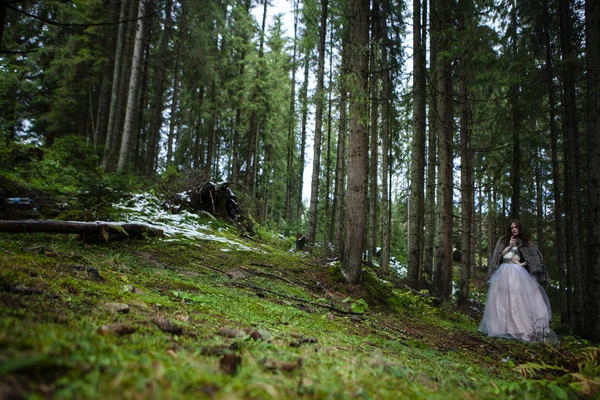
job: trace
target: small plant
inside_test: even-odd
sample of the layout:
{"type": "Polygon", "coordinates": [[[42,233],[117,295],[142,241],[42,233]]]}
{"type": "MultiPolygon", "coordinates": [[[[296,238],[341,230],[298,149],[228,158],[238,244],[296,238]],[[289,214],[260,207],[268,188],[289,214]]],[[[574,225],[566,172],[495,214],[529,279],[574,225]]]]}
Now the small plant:
{"type": "Polygon", "coordinates": [[[352,312],[357,313],[364,313],[368,311],[369,309],[368,305],[366,301],[362,299],[358,299],[354,300],[350,297],[348,297],[343,300],[343,303],[350,303],[350,308],[352,312]]]}

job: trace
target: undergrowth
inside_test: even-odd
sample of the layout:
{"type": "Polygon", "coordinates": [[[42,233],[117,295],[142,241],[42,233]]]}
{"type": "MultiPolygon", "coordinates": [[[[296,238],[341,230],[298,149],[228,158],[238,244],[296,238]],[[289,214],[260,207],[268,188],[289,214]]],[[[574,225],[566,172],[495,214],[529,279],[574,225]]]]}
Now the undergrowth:
{"type": "Polygon", "coordinates": [[[529,344],[485,337],[476,332],[477,321],[447,305],[437,306],[426,291],[416,294],[394,283],[382,281],[369,267],[364,270],[364,285],[348,286],[340,278],[339,263],[330,263],[304,252],[290,251],[294,242],[266,232],[253,239],[242,239],[224,225],[215,224],[212,231],[244,246],[210,240],[182,240],[179,236],[114,242],[87,243],[71,235],[0,235],[0,397],[55,398],[162,398],[327,399],[470,398],[474,399],[519,398],[525,399],[591,397],[598,395],[599,349],[575,338],[563,339],[560,344],[529,344]],[[127,306],[128,312],[111,310],[111,303],[127,306]]]}

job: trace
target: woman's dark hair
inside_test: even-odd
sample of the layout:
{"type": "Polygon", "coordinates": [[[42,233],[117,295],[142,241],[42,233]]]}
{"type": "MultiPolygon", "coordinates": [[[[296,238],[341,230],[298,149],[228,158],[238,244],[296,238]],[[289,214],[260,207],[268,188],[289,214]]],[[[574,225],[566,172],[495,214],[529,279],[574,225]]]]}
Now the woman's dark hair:
{"type": "Polygon", "coordinates": [[[530,239],[529,235],[527,234],[523,225],[520,221],[516,219],[512,219],[508,225],[504,239],[505,244],[508,245],[512,236],[511,227],[513,223],[518,227],[519,233],[516,238],[519,239],[523,245],[527,245],[529,243],[530,239]]]}

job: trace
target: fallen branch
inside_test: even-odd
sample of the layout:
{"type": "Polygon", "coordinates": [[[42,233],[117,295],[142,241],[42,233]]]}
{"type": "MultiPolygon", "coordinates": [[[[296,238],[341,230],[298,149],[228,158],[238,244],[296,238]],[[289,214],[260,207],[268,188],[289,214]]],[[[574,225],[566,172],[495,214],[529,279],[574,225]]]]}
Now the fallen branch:
{"type": "Polygon", "coordinates": [[[282,276],[271,273],[265,272],[260,271],[255,269],[243,267],[241,267],[242,269],[251,273],[255,275],[268,277],[272,277],[278,279],[279,279],[287,283],[294,285],[296,285],[297,284],[288,279],[282,276]]]}
{"type": "Polygon", "coordinates": [[[235,282],[231,282],[232,285],[245,288],[249,288],[255,290],[273,294],[281,297],[304,303],[319,307],[325,308],[341,314],[350,315],[363,315],[363,313],[359,313],[355,312],[342,310],[338,308],[325,304],[314,302],[296,297],[288,295],[258,286],[247,284],[235,282]]]}
{"type": "Polygon", "coordinates": [[[161,236],[165,233],[160,229],[151,227],[147,225],[130,223],[90,222],[65,221],[51,220],[2,220],[0,223],[0,232],[20,233],[24,232],[31,233],[42,233],[89,234],[100,234],[104,235],[111,234],[125,234],[129,236],[140,236],[145,234],[152,236],[161,236]]]}
{"type": "Polygon", "coordinates": [[[205,268],[214,271],[219,272],[228,276],[231,278],[232,276],[232,274],[226,271],[213,267],[205,265],[197,264],[199,266],[203,268],[205,268]]]}

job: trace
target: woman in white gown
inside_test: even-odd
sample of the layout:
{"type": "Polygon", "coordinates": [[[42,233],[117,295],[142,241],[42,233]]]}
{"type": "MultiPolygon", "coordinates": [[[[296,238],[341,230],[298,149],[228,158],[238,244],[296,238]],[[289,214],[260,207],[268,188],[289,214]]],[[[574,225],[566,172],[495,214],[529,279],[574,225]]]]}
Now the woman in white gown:
{"type": "Polygon", "coordinates": [[[534,341],[543,340],[556,337],[549,328],[551,313],[549,301],[546,293],[540,284],[547,284],[548,278],[542,256],[536,246],[531,242],[522,225],[518,220],[512,220],[505,235],[500,238],[488,265],[489,287],[483,318],[479,327],[480,331],[492,337],[497,337],[517,339],[525,341],[534,341]]]}

